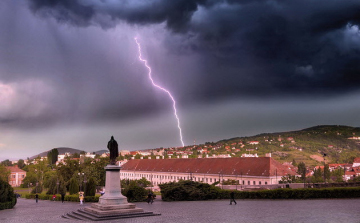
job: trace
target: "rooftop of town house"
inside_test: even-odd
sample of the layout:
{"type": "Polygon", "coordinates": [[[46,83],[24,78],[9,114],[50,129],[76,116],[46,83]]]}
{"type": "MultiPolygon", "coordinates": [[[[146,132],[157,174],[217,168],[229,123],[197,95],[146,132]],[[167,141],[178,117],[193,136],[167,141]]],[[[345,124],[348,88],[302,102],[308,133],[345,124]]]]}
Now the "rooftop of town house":
{"type": "Polygon", "coordinates": [[[200,173],[213,174],[236,175],[263,176],[276,176],[274,175],[283,176],[289,174],[296,175],[296,173],[270,157],[251,157],[243,158],[237,157],[235,158],[217,158],[207,159],[205,158],[191,159],[136,159],[130,160],[122,166],[122,170],[137,171],[169,172],[188,173],[194,173],[192,174],[200,173]]]}
{"type": "Polygon", "coordinates": [[[328,164],[330,168],[333,167],[333,168],[346,166],[347,165],[352,165],[350,164],[328,164]]]}
{"type": "Polygon", "coordinates": [[[21,169],[16,165],[13,166],[6,166],[7,169],[11,171],[9,172],[27,172],[21,169]]]}
{"type": "Polygon", "coordinates": [[[360,163],[360,157],[358,157],[354,159],[353,163],[360,163]]]}

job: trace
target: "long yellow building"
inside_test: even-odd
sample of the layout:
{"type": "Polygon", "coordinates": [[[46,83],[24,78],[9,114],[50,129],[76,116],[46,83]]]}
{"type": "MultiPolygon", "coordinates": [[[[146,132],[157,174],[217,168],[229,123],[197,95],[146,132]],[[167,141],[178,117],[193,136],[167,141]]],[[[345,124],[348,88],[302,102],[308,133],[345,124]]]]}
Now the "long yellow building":
{"type": "Polygon", "coordinates": [[[120,172],[121,179],[140,179],[143,177],[152,182],[154,186],[168,182],[183,180],[190,180],[212,184],[217,181],[223,182],[229,179],[236,180],[241,185],[269,185],[278,184],[278,183],[282,176],[291,175],[295,175],[297,174],[287,167],[276,161],[270,157],[242,157],[240,158],[214,158],[192,159],[133,159],[124,164],[120,172]]]}

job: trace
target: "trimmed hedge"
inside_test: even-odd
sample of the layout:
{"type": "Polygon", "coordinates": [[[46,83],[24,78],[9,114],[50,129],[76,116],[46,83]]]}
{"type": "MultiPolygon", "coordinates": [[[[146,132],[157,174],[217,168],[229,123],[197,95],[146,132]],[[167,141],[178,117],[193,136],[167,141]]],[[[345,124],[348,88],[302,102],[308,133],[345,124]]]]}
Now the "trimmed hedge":
{"type": "MultiPolygon", "coordinates": [[[[277,189],[271,190],[249,191],[234,191],[235,198],[238,199],[308,199],[331,198],[360,198],[360,187],[355,187],[353,188],[330,188],[318,189],[314,188],[298,189],[277,189]]],[[[159,185],[161,189],[162,200],[167,201],[192,201],[197,200],[220,199],[230,199],[231,190],[224,190],[212,185],[190,181],[180,181],[176,183],[174,182],[159,185]]]]}
{"type": "MultiPolygon", "coordinates": [[[[80,202],[79,197],[78,195],[65,195],[64,201],[76,202],[80,202]]],[[[85,202],[98,202],[100,196],[98,195],[94,195],[96,196],[85,196],[85,202]]],[[[39,195],[39,200],[52,200],[52,196],[54,195],[41,194],[37,194],[39,195]]],[[[28,199],[35,199],[35,194],[25,194],[25,198],[28,199]]],[[[61,201],[61,195],[57,193],[55,201],[61,201]]]]}
{"type": "MultiPolygon", "coordinates": [[[[252,191],[254,192],[248,191],[235,191],[235,198],[242,199],[308,199],[331,198],[356,198],[360,197],[360,188],[330,188],[320,189],[309,188],[305,189],[278,189],[270,190],[252,191]]],[[[225,191],[227,192],[222,191],[221,198],[230,198],[230,191],[225,191]]]]}

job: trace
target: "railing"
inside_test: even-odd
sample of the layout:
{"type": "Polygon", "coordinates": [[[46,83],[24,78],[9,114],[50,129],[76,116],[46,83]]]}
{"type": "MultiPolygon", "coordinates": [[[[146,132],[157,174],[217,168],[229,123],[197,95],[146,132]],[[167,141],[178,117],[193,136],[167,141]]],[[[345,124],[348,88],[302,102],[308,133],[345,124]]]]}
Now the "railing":
{"type": "Polygon", "coordinates": [[[358,187],[360,186],[360,182],[339,182],[337,183],[307,183],[306,186],[308,188],[323,188],[340,187],[358,187]]]}

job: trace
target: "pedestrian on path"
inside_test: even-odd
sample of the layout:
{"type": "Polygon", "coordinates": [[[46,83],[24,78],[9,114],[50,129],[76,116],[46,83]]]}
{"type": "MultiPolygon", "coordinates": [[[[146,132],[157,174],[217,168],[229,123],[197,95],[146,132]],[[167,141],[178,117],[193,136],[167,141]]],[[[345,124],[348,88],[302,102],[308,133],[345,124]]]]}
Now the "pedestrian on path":
{"type": "Polygon", "coordinates": [[[63,204],[64,202],[65,194],[63,193],[61,193],[61,200],[63,204]]]}
{"type": "Polygon", "coordinates": [[[55,193],[52,197],[52,200],[55,201],[56,200],[56,196],[55,193]]]}
{"type": "Polygon", "coordinates": [[[80,191],[79,194],[80,205],[83,205],[84,197],[84,192],[80,191]]]}
{"type": "Polygon", "coordinates": [[[38,203],[38,194],[35,195],[36,203],[38,203]]]}
{"type": "Polygon", "coordinates": [[[147,201],[148,205],[150,202],[152,204],[154,201],[154,194],[153,196],[152,192],[149,191],[148,198],[147,197],[147,201]]]}
{"type": "Polygon", "coordinates": [[[236,206],[237,203],[234,198],[234,192],[233,190],[230,194],[230,204],[231,206],[233,201],[234,202],[236,206]]]}

